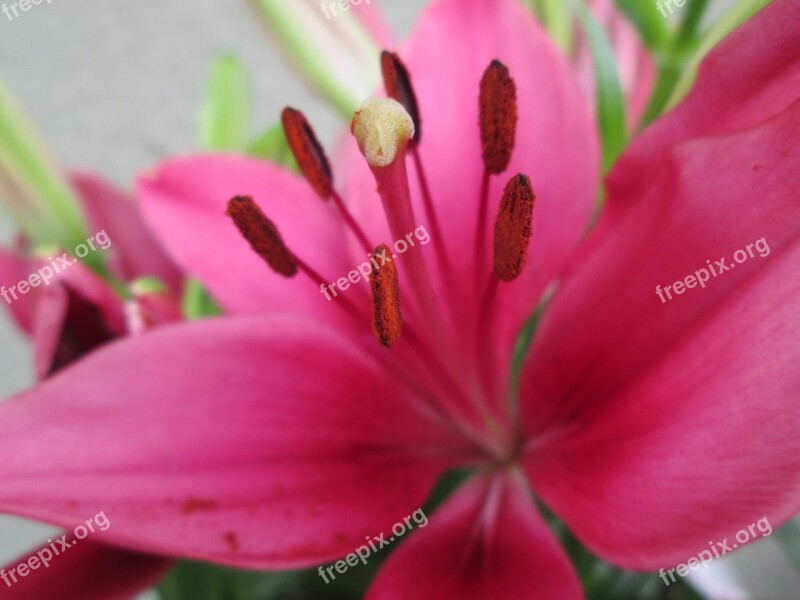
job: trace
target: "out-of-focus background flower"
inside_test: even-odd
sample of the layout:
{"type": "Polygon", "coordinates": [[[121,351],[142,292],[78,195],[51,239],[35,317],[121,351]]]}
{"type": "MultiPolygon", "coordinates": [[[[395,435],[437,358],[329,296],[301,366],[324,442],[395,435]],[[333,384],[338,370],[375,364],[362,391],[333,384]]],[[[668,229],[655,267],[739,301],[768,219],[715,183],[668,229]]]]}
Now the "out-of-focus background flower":
{"type": "MultiPolygon", "coordinates": [[[[235,54],[247,68],[252,87],[252,135],[275,123],[283,106],[291,104],[313,114],[315,126],[328,146],[341,124],[341,119],[327,103],[313,95],[293,73],[244,0],[162,0],[155,2],[132,0],[55,0],[35,6],[11,21],[0,13],[0,76],[19,99],[65,167],[84,167],[103,174],[128,190],[135,174],[165,157],[197,149],[200,109],[213,63],[226,51],[235,54]]],[[[695,577],[694,584],[711,598],[752,598],[789,599],[799,597],[800,579],[773,538],[767,538],[695,577]]],[[[34,381],[32,353],[28,341],[14,329],[6,312],[0,310],[0,398],[26,388],[34,381]]],[[[0,565],[35,546],[51,529],[19,519],[0,516],[0,565]]],[[[395,34],[403,39],[426,0],[372,0],[382,8],[395,34]]],[[[0,213],[0,244],[11,245],[15,231],[7,215],[0,213]]],[[[712,0],[707,18],[714,19],[735,4],[735,0],[712,0]]]]}

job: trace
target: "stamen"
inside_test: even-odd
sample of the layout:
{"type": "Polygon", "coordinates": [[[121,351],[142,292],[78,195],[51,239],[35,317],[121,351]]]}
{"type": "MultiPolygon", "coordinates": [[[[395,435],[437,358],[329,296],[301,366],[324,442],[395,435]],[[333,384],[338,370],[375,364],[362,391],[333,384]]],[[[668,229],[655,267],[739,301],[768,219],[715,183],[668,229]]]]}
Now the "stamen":
{"type": "MultiPolygon", "coordinates": [[[[260,208],[250,197],[241,196],[232,198],[228,203],[227,214],[232,217],[236,226],[257,254],[264,259],[274,271],[289,278],[294,277],[298,270],[305,274],[315,285],[324,287],[326,280],[314,269],[289,250],[283,241],[276,226],[268,219],[260,208]]],[[[357,321],[364,323],[366,316],[347,298],[341,297],[336,303],[357,321]]]]}
{"type": "Polygon", "coordinates": [[[286,277],[293,277],[297,271],[297,264],[293,256],[284,243],[276,227],[266,216],[258,205],[250,197],[240,196],[231,199],[228,203],[226,214],[231,216],[236,226],[254,250],[270,267],[273,271],[286,277]]]}
{"type": "Polygon", "coordinates": [[[417,99],[413,88],[408,70],[397,54],[384,50],[381,55],[381,67],[385,89],[389,97],[402,104],[413,121],[415,130],[414,143],[418,145],[421,140],[421,122],[417,99]]]}
{"type": "Polygon", "coordinates": [[[335,205],[339,211],[346,224],[357,238],[365,252],[369,252],[370,246],[368,239],[362,228],[355,219],[345,205],[343,200],[335,189],[331,189],[331,196],[335,205]]]}
{"type": "Polygon", "coordinates": [[[330,198],[333,178],[331,167],[322,147],[315,134],[302,112],[292,108],[288,107],[282,111],[281,120],[288,143],[303,175],[322,199],[326,200],[330,198]]]}
{"type": "Polygon", "coordinates": [[[364,232],[345,205],[343,200],[333,187],[333,179],[331,167],[322,147],[303,113],[287,106],[282,113],[282,122],[289,146],[304,176],[320,197],[324,200],[332,199],[347,225],[358,239],[365,252],[368,252],[371,246],[364,232]]]}
{"type": "Polygon", "coordinates": [[[495,223],[494,232],[494,268],[489,277],[477,317],[476,340],[477,369],[481,384],[488,398],[500,398],[502,389],[499,379],[496,375],[496,367],[488,342],[493,325],[493,318],[496,312],[495,304],[500,280],[510,282],[519,276],[527,261],[529,243],[532,234],[535,197],[529,178],[520,174],[511,178],[505,187],[495,223]]]}
{"type": "MultiPolygon", "coordinates": [[[[399,340],[403,325],[399,294],[398,273],[395,263],[391,260],[372,272],[369,279],[372,296],[373,316],[373,332],[380,343],[389,349],[399,340]]],[[[382,244],[373,251],[375,255],[383,255],[392,254],[390,249],[386,244],[382,244]]]]}
{"type": "Polygon", "coordinates": [[[528,176],[520,174],[511,179],[505,187],[494,229],[494,271],[501,280],[508,282],[519,276],[527,261],[528,249],[533,227],[533,211],[535,200],[535,195],[528,176]]]}
{"type": "Polygon", "coordinates": [[[475,290],[477,291],[486,271],[486,239],[487,221],[489,198],[489,188],[491,177],[490,173],[485,169],[481,181],[479,198],[478,213],[476,223],[474,271],[474,276],[475,290]]]}
{"type": "Polygon", "coordinates": [[[502,173],[508,166],[515,143],[516,126],[518,117],[517,111],[516,86],[507,67],[497,60],[493,60],[484,73],[480,83],[480,123],[483,158],[486,170],[493,174],[502,173]]]}
{"type": "Polygon", "coordinates": [[[490,273],[489,280],[483,293],[478,314],[476,321],[477,325],[476,330],[477,334],[475,338],[477,363],[476,368],[479,375],[479,379],[487,398],[498,398],[492,385],[496,383],[495,375],[494,360],[490,344],[486,341],[491,339],[490,333],[493,326],[496,298],[500,280],[494,273],[490,273]]]}

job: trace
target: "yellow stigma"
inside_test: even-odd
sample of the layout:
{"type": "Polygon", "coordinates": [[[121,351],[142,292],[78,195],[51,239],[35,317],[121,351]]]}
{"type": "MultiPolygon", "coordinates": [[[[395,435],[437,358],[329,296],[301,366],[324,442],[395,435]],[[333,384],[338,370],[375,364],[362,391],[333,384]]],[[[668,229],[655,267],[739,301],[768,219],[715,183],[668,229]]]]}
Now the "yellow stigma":
{"type": "Polygon", "coordinates": [[[385,98],[369,98],[362,103],[361,107],[353,119],[351,129],[357,141],[360,150],[371,167],[385,167],[391,165],[395,160],[399,152],[403,151],[408,142],[413,138],[415,133],[413,120],[402,105],[393,99],[385,98]]]}

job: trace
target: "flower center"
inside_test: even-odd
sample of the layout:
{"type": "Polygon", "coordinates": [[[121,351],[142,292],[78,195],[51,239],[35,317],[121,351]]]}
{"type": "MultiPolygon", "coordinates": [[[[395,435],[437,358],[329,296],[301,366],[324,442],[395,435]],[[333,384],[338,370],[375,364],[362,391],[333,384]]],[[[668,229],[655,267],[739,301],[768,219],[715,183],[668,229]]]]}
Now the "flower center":
{"type": "MultiPolygon", "coordinates": [[[[403,323],[398,265],[390,259],[369,274],[372,319],[365,316],[366,308],[341,295],[335,302],[362,326],[371,322],[372,333],[380,345],[399,355],[392,359],[381,351],[377,356],[413,391],[423,412],[456,429],[482,447],[494,460],[509,461],[519,446],[519,424],[503,397],[509,386],[504,384],[508,369],[498,372],[491,342],[497,295],[501,284],[518,278],[525,266],[532,231],[535,196],[530,180],[523,174],[514,175],[505,186],[495,223],[491,268],[488,264],[486,236],[490,178],[506,171],[514,148],[517,119],[516,87],[506,67],[495,59],[485,71],[479,86],[480,130],[484,168],[476,218],[474,274],[471,290],[462,290],[451,263],[419,150],[421,127],[419,107],[407,69],[396,55],[385,51],[380,58],[388,98],[368,98],[354,117],[351,130],[373,174],[391,234],[399,240],[417,229],[406,163],[407,154],[414,160],[422,202],[431,232],[444,298],[435,290],[424,252],[411,252],[404,255],[401,267],[410,296],[403,295],[402,304],[411,303],[419,323],[403,323]],[[464,293],[478,294],[474,315],[461,299],[464,293]]],[[[335,189],[329,161],[303,113],[289,107],[281,114],[287,141],[305,178],[323,201],[332,200],[345,225],[370,256],[392,256],[386,243],[372,244],[335,189]]],[[[251,198],[239,197],[229,200],[228,213],[256,253],[278,274],[292,278],[299,271],[324,289],[327,280],[284,244],[277,228],[251,198]]]]}

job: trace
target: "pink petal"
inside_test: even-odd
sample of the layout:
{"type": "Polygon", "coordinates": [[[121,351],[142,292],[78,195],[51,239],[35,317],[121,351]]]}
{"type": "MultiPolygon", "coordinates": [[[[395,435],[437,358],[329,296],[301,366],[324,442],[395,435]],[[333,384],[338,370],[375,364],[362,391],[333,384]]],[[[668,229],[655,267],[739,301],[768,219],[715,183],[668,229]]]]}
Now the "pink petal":
{"type": "MultiPolygon", "coordinates": [[[[535,228],[530,250],[530,260],[522,277],[500,289],[494,335],[498,361],[506,370],[514,338],[522,322],[530,315],[544,287],[559,270],[586,227],[594,205],[599,167],[597,138],[586,101],[578,89],[569,65],[526,8],[514,0],[436,0],[425,10],[402,57],[408,66],[421,107],[422,133],[420,149],[454,271],[443,275],[433,267],[435,281],[451,278],[459,282],[464,312],[477,311],[482,292],[472,292],[475,235],[480,185],[483,172],[478,123],[478,94],[481,75],[494,58],[506,64],[517,83],[520,119],[513,158],[506,173],[492,179],[487,238],[491,245],[493,225],[502,190],[509,178],[520,171],[529,175],[536,191],[535,228]]],[[[376,240],[394,242],[386,227],[372,176],[350,138],[348,197],[376,240]]],[[[415,176],[410,168],[417,222],[428,225],[415,176]]],[[[424,252],[429,265],[435,265],[432,245],[417,250],[424,252]]],[[[474,327],[474,318],[469,319],[458,327],[474,327]]],[[[486,264],[489,269],[491,249],[487,247],[486,264]]]]}
{"type": "Polygon", "coordinates": [[[181,275],[173,261],[166,254],[161,243],[155,237],[145,222],[139,209],[130,198],[102,178],[87,172],[76,172],[71,175],[71,181],[78,191],[84,208],[87,212],[92,234],[102,231],[106,232],[112,244],[107,252],[111,254],[110,264],[116,275],[127,282],[143,277],[157,277],[177,293],[181,288],[181,275]]]}
{"type": "Polygon", "coordinates": [[[800,128],[800,100],[762,126],[740,133],[680,144],[660,159],[661,168],[641,197],[615,197],[604,221],[579,257],[540,329],[522,380],[523,414],[531,440],[531,470],[537,491],[593,550],[623,566],[650,569],[682,562],[706,547],[708,540],[722,540],[766,515],[775,526],[800,510],[800,412],[794,399],[800,382],[800,346],[793,324],[800,315],[798,190],[800,186],[800,154],[795,150],[800,128]],[[663,304],[654,290],[696,273],[720,256],[735,267],[663,304]],[[736,265],[732,256],[749,245],[755,256],[736,265]]]}
{"type": "Polygon", "coordinates": [[[540,600],[576,600],[583,597],[576,575],[568,558],[534,506],[529,490],[521,479],[513,476],[498,475],[480,477],[467,484],[451,499],[429,518],[429,524],[421,531],[413,531],[381,569],[366,596],[367,600],[429,600],[433,598],[444,600],[483,600],[487,598],[518,600],[533,598],[540,600]]]}
{"type": "Polygon", "coordinates": [[[74,545],[66,550],[60,550],[61,544],[54,542],[56,549],[64,553],[55,556],[50,545],[46,544],[6,566],[6,572],[35,556],[39,559],[37,570],[32,570],[23,578],[15,574],[17,580],[10,589],[4,590],[3,597],[12,600],[41,600],[45,598],[57,598],[61,600],[127,600],[156,584],[169,568],[170,562],[164,559],[119,549],[86,540],[76,540],[73,535],[65,541],[74,545]],[[50,566],[43,567],[42,558],[47,559],[50,566]],[[48,559],[47,550],[49,550],[53,560],[48,559]]]}
{"type": "Polygon", "coordinates": [[[301,273],[290,281],[276,274],[256,255],[225,213],[227,200],[237,195],[252,196],[278,228],[289,249],[331,281],[346,275],[357,264],[355,258],[349,258],[347,237],[332,205],[321,201],[306,183],[294,175],[266,162],[230,155],[204,155],[171,160],[160,165],[154,173],[141,176],[138,183],[138,197],[153,228],[184,270],[204,283],[215,299],[230,312],[262,313],[279,311],[320,315],[328,321],[340,314],[320,292],[320,288],[301,273]]]}
{"type": "Polygon", "coordinates": [[[662,169],[641,197],[613,197],[596,230],[576,258],[538,333],[527,363],[530,367],[523,378],[530,409],[529,433],[540,431],[551,421],[566,418],[586,401],[595,403],[625,387],[656,359],[672,350],[710,311],[722,310],[732,297],[755,284],[755,275],[776,262],[770,257],[762,259],[753,247],[755,257],[718,276],[710,276],[705,288],[695,287],[662,303],[656,290],[692,275],[722,257],[726,263],[734,263],[732,254],[763,238],[775,256],[789,248],[800,232],[796,189],[799,179],[800,156],[792,150],[800,128],[800,100],[789,109],[760,127],[742,133],[684,143],[662,158],[662,169]]]}
{"type": "Polygon", "coordinates": [[[70,528],[102,509],[112,523],[105,540],[131,549],[257,568],[288,568],[313,565],[351,552],[366,536],[390,527],[399,517],[419,507],[444,469],[475,459],[469,446],[446,427],[423,413],[416,398],[375,360],[339,333],[305,319],[240,317],[212,319],[161,328],[107,346],[29,392],[0,405],[0,509],[70,528]]]}
{"type": "Polygon", "coordinates": [[[636,195],[638,186],[646,186],[661,166],[663,155],[673,146],[693,138],[731,133],[753,127],[782,111],[800,96],[800,54],[796,51],[800,43],[800,0],[783,0],[771,3],[732,33],[715,48],[701,64],[693,90],[675,110],[659,120],[631,144],[608,179],[609,196],[636,195]]]}
{"type": "MultiPolygon", "coordinates": [[[[765,518],[775,529],[800,511],[800,410],[795,399],[800,380],[797,364],[800,348],[793,324],[800,318],[800,284],[796,275],[800,246],[797,242],[772,259],[775,265],[757,279],[759,287],[733,298],[724,310],[709,316],[678,349],[663,359],[615,399],[579,418],[585,421],[529,460],[529,470],[538,493],[594,552],[624,567],[648,570],[674,566],[710,548],[708,542],[728,540],[735,549],[737,533],[765,518]]],[[[767,528],[754,535],[741,534],[740,542],[762,537],[767,528]]]]}

